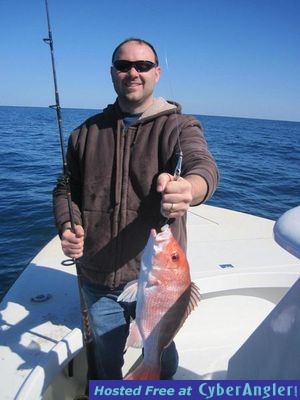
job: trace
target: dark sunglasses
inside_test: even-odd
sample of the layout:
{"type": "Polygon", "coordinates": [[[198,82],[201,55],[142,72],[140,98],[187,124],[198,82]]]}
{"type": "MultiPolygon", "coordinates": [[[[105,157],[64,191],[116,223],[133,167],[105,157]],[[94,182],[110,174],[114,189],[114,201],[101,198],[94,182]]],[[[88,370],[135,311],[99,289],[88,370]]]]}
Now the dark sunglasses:
{"type": "Polygon", "coordinates": [[[135,68],[137,72],[147,72],[153,68],[157,66],[158,65],[150,61],[135,61],[121,60],[117,60],[113,62],[113,64],[114,68],[120,72],[126,72],[130,71],[133,66],[135,68]]]}

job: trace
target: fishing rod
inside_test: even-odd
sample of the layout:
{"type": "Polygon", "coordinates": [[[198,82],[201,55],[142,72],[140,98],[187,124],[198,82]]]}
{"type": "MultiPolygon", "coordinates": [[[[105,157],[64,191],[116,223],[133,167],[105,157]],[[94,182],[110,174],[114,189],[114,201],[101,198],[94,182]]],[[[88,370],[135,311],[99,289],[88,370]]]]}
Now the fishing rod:
{"type": "MultiPolygon", "coordinates": [[[[54,49],[52,34],[49,11],[48,2],[49,1],[45,0],[48,30],[48,37],[43,39],[44,42],[49,45],[50,49],[55,95],[55,104],[48,107],[56,110],[60,141],[63,169],[63,174],[60,180],[66,189],[66,193],[69,213],[71,227],[71,231],[75,233],[75,221],[72,203],[69,174],[66,157],[64,146],[64,141],[62,123],[62,116],[60,104],[57,80],[55,64],[54,49]]],[[[81,273],[81,268],[78,261],[73,258],[70,264],[68,261],[67,265],[75,264],[76,268],[80,302],[80,307],[83,326],[82,334],[83,332],[83,343],[86,347],[88,367],[92,375],[96,374],[97,368],[97,364],[92,346],[93,342],[93,335],[90,323],[87,304],[85,300],[85,296],[83,291],[81,273]]],[[[96,379],[96,375],[89,378],[91,379],[96,379]]]]}

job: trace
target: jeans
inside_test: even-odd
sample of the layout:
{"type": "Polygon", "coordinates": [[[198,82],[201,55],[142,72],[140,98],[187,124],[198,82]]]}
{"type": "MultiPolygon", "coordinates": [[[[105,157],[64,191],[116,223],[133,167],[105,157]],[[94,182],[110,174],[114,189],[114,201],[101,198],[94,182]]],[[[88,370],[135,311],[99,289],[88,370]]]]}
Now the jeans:
{"type": "MultiPolygon", "coordinates": [[[[131,318],[135,319],[135,309],[136,303],[131,303],[117,302],[117,299],[123,290],[124,286],[112,290],[106,287],[100,287],[84,283],[83,288],[89,311],[94,337],[94,344],[98,366],[97,379],[106,380],[119,380],[123,379],[122,372],[122,367],[124,363],[123,355],[127,337],[129,332],[129,326],[131,318]]],[[[171,379],[178,367],[178,355],[174,341],[162,352],[161,365],[161,374],[160,379],[171,379]]]]}

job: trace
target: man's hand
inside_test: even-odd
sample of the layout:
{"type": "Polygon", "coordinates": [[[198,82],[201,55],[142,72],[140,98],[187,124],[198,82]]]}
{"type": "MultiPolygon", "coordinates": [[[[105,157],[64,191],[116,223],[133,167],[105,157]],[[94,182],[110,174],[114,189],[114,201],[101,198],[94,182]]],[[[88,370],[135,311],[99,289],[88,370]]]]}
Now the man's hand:
{"type": "Polygon", "coordinates": [[[175,177],[168,173],[163,173],[158,176],[157,183],[157,191],[162,194],[161,209],[162,215],[168,218],[177,218],[184,215],[190,206],[191,205],[200,203],[204,199],[208,189],[206,181],[200,176],[194,175],[190,175],[185,178],[181,177],[175,177]]]}
{"type": "Polygon", "coordinates": [[[183,216],[189,207],[193,199],[192,194],[192,185],[188,181],[181,177],[177,178],[167,173],[163,173],[158,176],[157,183],[157,191],[161,192],[162,196],[161,207],[161,211],[162,215],[168,218],[176,218],[180,216],[183,216]]]}
{"type": "Polygon", "coordinates": [[[83,255],[84,241],[84,230],[82,226],[80,225],[75,225],[75,232],[72,232],[69,222],[68,224],[65,224],[61,238],[61,241],[62,249],[65,255],[71,258],[75,259],[79,258],[83,255]]]}

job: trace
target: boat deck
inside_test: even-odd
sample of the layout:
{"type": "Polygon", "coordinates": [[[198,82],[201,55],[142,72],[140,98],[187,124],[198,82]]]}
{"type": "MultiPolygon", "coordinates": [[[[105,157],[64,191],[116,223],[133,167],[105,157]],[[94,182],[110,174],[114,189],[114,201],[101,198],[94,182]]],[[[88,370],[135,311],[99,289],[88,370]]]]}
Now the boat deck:
{"type": "MultiPolygon", "coordinates": [[[[300,261],[277,245],[273,238],[273,221],[241,213],[204,205],[190,209],[188,216],[188,255],[193,281],[201,288],[202,300],[197,310],[193,312],[177,336],[176,341],[180,355],[180,366],[176,379],[225,379],[228,359],[238,348],[269,313],[280,299],[300,276],[300,261]],[[211,362],[207,363],[209,357],[211,362]]],[[[3,399],[35,400],[40,398],[55,377],[82,348],[81,326],[76,274],[74,266],[64,266],[60,263],[66,258],[61,252],[59,238],[55,237],[32,261],[6,295],[1,304],[0,358],[1,378],[1,394],[3,399]]],[[[56,396],[52,388],[52,398],[61,398],[56,396]]]]}

